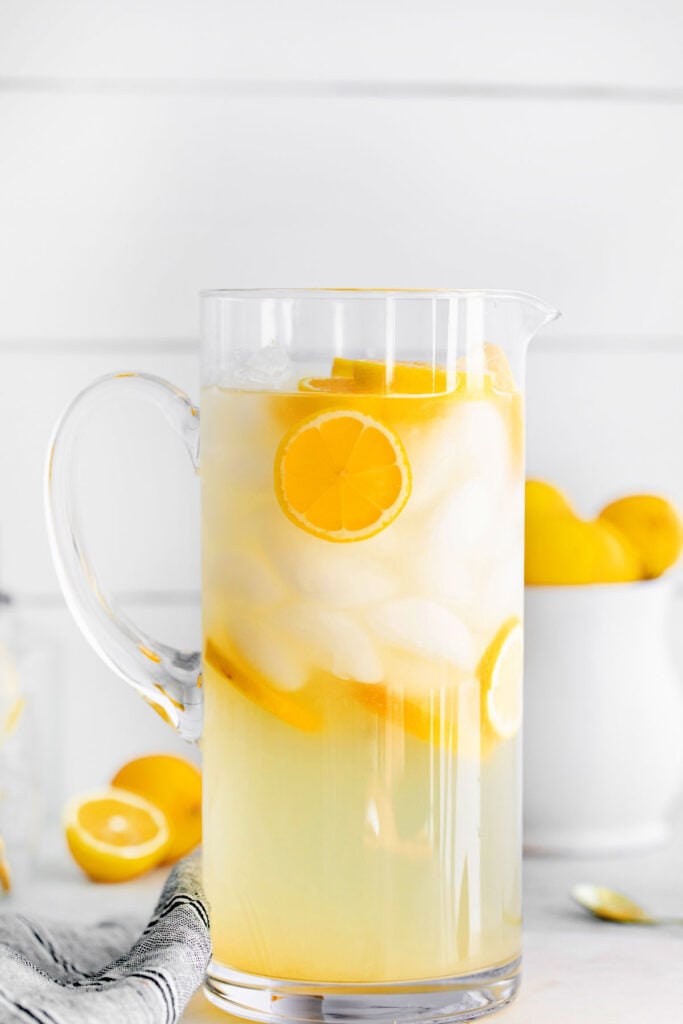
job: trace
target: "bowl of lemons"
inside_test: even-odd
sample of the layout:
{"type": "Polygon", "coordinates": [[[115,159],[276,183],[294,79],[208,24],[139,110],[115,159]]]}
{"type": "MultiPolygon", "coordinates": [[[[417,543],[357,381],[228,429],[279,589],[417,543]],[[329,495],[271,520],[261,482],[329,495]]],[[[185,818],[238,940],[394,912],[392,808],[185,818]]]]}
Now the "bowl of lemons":
{"type": "Polygon", "coordinates": [[[524,840],[527,851],[575,854],[627,851],[662,842],[670,834],[669,815],[683,781],[683,694],[671,653],[672,598],[678,583],[674,569],[683,548],[683,525],[673,504],[661,496],[645,494],[624,496],[606,505],[594,519],[581,518],[561,490],[546,481],[529,480],[526,489],[526,608],[524,794],[524,840]]]}

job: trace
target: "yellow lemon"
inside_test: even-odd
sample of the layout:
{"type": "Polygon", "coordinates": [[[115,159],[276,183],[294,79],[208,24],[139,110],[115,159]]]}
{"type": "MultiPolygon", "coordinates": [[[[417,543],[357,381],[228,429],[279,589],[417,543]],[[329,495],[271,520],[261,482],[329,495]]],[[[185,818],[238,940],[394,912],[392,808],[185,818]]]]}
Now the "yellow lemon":
{"type": "Polygon", "coordinates": [[[339,357],[334,357],[332,369],[332,377],[339,378],[352,378],[355,360],[349,358],[339,357]]]}
{"type": "Polygon", "coordinates": [[[487,648],[478,666],[477,673],[481,686],[482,718],[495,736],[504,739],[514,736],[520,728],[522,715],[523,641],[523,629],[519,618],[513,617],[505,622],[487,648]]]}
{"type": "Polygon", "coordinates": [[[637,551],[642,563],[644,576],[648,578],[658,577],[678,560],[683,546],[683,526],[675,508],[664,498],[652,495],[633,495],[616,501],[606,506],[600,514],[599,520],[617,528],[631,543],[637,551]]]}
{"type": "Polygon", "coordinates": [[[173,863],[195,848],[201,841],[202,784],[200,771],[193,764],[182,758],[170,755],[151,755],[138,758],[124,765],[112,779],[111,785],[136,794],[148,800],[161,810],[166,817],[170,835],[169,843],[163,863],[173,863]]]}
{"type": "Polygon", "coordinates": [[[307,418],[285,436],[276,453],[274,471],[276,493],[282,509],[291,521],[311,534],[327,540],[345,542],[362,540],[383,530],[397,517],[408,499],[411,488],[411,474],[405,450],[397,435],[377,419],[358,411],[333,409],[307,418]]]}
{"type": "Polygon", "coordinates": [[[544,517],[566,514],[575,515],[574,511],[564,493],[550,483],[536,479],[526,480],[525,491],[526,515],[528,520],[535,521],[544,517]]]}
{"type": "Polygon", "coordinates": [[[86,874],[95,881],[116,882],[129,880],[159,865],[164,859],[170,840],[168,824],[164,813],[148,800],[122,789],[110,788],[75,798],[67,805],[64,821],[67,842],[73,857],[86,874]]]}
{"type": "Polygon", "coordinates": [[[533,520],[527,519],[525,534],[525,582],[529,585],[570,585],[635,581],[642,576],[640,560],[628,539],[608,523],[600,521],[589,522],[569,515],[557,515],[533,520]]]}

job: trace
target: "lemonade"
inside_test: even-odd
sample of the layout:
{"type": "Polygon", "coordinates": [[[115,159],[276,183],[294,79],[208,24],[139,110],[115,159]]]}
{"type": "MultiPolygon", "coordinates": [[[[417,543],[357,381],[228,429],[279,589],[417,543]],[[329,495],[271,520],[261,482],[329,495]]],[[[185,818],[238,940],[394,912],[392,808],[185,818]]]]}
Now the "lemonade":
{"type": "Polygon", "coordinates": [[[397,362],[388,383],[385,364],[346,359],[284,379],[278,392],[229,381],[205,388],[202,397],[202,446],[204,673],[204,877],[211,908],[214,958],[235,970],[268,977],[320,982],[372,982],[451,978],[512,962],[520,953],[519,800],[523,514],[522,401],[502,351],[485,345],[475,373],[397,362]]]}

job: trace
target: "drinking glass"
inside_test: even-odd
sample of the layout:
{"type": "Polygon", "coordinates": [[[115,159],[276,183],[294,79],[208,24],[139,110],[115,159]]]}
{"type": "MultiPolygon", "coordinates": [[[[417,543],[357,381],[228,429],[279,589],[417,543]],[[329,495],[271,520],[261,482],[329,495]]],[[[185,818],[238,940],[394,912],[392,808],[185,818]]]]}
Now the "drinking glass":
{"type": "Polygon", "coordinates": [[[522,384],[526,343],[556,312],[530,295],[498,291],[224,290],[203,293],[201,412],[171,384],[143,374],[125,373],[101,379],[76,398],[57,426],[48,462],[47,503],[53,551],[66,598],[85,635],[106,661],[191,742],[203,737],[203,873],[210,906],[214,956],[205,985],[210,1000],[236,1015],[262,1021],[453,1021],[475,1017],[510,1001],[518,986],[520,958],[520,760],[524,469],[522,384]],[[91,410],[126,393],[156,404],[184,442],[196,469],[201,463],[203,652],[179,651],[148,636],[122,613],[100,585],[85,549],[72,477],[74,446],[91,410]]]}

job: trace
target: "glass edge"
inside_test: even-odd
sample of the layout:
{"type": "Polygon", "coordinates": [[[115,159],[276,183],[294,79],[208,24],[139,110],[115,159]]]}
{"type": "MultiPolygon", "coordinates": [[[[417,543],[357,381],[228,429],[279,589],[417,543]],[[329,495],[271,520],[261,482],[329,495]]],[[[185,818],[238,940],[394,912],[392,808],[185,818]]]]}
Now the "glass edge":
{"type": "Polygon", "coordinates": [[[270,298],[318,298],[333,297],[353,299],[424,298],[443,298],[476,295],[502,300],[524,301],[535,306],[548,317],[547,322],[561,316],[560,311],[529,293],[515,290],[469,288],[345,288],[265,287],[261,288],[213,288],[200,290],[199,295],[202,300],[211,299],[234,299],[238,300],[270,298]]]}

